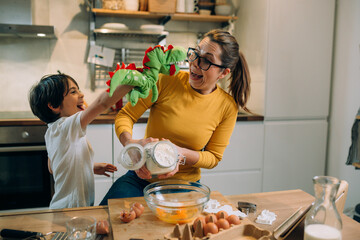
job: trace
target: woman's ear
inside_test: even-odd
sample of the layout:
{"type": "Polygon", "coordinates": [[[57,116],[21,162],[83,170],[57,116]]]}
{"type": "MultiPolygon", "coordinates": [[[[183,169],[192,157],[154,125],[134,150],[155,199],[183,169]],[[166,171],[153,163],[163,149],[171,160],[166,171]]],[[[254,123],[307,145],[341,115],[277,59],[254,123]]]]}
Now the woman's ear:
{"type": "Polygon", "coordinates": [[[56,114],[59,114],[61,110],[60,107],[60,106],[56,108],[55,108],[50,104],[52,103],[48,103],[48,107],[56,114]]]}
{"type": "Polygon", "coordinates": [[[219,76],[218,79],[221,79],[228,75],[230,72],[230,68],[225,68],[219,76]]]}

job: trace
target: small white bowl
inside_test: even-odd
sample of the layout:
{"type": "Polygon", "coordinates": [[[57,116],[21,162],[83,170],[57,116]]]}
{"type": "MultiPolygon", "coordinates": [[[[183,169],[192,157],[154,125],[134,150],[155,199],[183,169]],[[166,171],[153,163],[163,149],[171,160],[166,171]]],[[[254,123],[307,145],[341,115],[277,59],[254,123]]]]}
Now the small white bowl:
{"type": "Polygon", "coordinates": [[[218,15],[227,16],[231,15],[232,11],[232,9],[230,5],[216,5],[215,8],[215,14],[218,15]]]}

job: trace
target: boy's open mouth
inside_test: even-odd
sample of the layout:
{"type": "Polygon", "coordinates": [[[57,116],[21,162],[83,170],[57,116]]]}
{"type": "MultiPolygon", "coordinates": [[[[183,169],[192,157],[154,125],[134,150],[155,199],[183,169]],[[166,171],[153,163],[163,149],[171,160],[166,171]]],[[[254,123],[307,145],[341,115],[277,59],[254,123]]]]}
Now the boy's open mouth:
{"type": "Polygon", "coordinates": [[[77,105],[77,108],[81,110],[84,110],[84,105],[82,103],[81,105],[77,105]]]}

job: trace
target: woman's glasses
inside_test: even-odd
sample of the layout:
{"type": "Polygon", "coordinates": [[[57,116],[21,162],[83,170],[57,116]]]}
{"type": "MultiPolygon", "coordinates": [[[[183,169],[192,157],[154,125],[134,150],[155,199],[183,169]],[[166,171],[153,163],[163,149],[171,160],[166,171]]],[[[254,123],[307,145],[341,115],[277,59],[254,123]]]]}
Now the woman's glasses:
{"type": "Polygon", "coordinates": [[[224,66],[215,64],[210,61],[204,57],[199,56],[199,55],[194,48],[188,48],[187,57],[189,62],[193,62],[197,59],[198,59],[198,63],[197,63],[200,68],[201,69],[205,71],[206,71],[213,65],[220,68],[227,68],[224,66]]]}

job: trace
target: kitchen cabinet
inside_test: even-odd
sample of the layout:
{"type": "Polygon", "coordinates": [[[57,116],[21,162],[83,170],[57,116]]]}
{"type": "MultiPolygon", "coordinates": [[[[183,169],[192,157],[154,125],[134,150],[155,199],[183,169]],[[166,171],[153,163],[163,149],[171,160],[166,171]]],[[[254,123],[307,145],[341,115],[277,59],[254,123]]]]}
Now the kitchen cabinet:
{"type": "Polygon", "coordinates": [[[335,0],[321,0],[317,1],[307,0],[273,0],[269,1],[257,0],[240,0],[238,14],[239,18],[236,23],[235,35],[248,61],[253,82],[252,89],[255,94],[259,90],[264,97],[263,105],[265,120],[302,119],[327,118],[329,105],[333,36],[333,29],[335,18],[335,0]],[[255,88],[259,85],[260,90],[255,88]]]}
{"type": "Polygon", "coordinates": [[[202,169],[202,173],[201,182],[209,186],[211,190],[218,191],[225,195],[230,194],[239,194],[261,192],[262,188],[263,162],[263,150],[264,126],[262,121],[257,121],[255,122],[237,122],[231,137],[230,142],[224,153],[223,158],[215,168],[211,169],[202,169]]]}
{"type": "Polygon", "coordinates": [[[313,187],[312,178],[317,175],[325,175],[328,118],[329,110],[333,37],[335,6],[335,1],[322,0],[318,1],[305,0],[287,1],[270,1],[268,21],[268,50],[266,82],[265,113],[265,137],[263,190],[267,191],[299,188],[313,194],[313,187]]]}
{"type": "Polygon", "coordinates": [[[293,119],[304,118],[308,119],[319,118],[326,118],[329,113],[330,85],[332,57],[334,19],[335,9],[335,1],[322,0],[318,1],[304,0],[290,1],[278,0],[269,2],[268,25],[268,44],[266,84],[265,119],[293,119]]]}
{"type": "Polygon", "coordinates": [[[301,189],[309,193],[313,193],[313,187],[312,178],[317,175],[325,175],[325,169],[326,146],[327,132],[327,121],[323,120],[309,120],[305,121],[281,121],[265,122],[264,151],[264,163],[263,192],[294,189],[301,189]]]}
{"type": "Polygon", "coordinates": [[[238,15],[240,16],[236,30],[240,45],[249,59],[250,72],[254,74],[256,83],[264,83],[264,164],[263,191],[281,190],[299,188],[311,193],[313,192],[312,177],[319,174],[325,174],[326,149],[331,77],[332,52],[334,28],[335,0],[321,0],[317,1],[307,0],[273,0],[269,1],[257,0],[241,0],[238,15]]]}
{"type": "MultiPolygon", "coordinates": [[[[113,140],[112,142],[113,136],[113,124],[92,124],[87,126],[87,139],[93,149],[94,153],[94,162],[103,163],[108,163],[113,164],[113,140]]],[[[114,174],[110,174],[111,177],[107,177],[103,175],[95,175],[95,206],[98,205],[108,190],[111,186],[113,182],[114,174]]]]}

